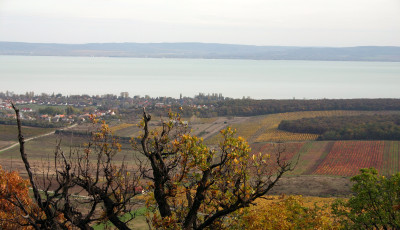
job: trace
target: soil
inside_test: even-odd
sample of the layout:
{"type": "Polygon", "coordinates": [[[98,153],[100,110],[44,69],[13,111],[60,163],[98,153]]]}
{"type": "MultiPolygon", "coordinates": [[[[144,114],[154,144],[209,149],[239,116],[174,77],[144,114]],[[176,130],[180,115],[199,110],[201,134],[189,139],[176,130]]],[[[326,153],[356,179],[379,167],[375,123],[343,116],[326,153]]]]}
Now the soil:
{"type": "Polygon", "coordinates": [[[295,176],[285,177],[281,178],[278,182],[273,188],[269,194],[275,194],[298,195],[308,196],[331,197],[340,197],[347,196],[351,195],[351,191],[352,183],[349,178],[345,177],[337,177],[321,176],[308,175],[304,176],[295,176]]]}

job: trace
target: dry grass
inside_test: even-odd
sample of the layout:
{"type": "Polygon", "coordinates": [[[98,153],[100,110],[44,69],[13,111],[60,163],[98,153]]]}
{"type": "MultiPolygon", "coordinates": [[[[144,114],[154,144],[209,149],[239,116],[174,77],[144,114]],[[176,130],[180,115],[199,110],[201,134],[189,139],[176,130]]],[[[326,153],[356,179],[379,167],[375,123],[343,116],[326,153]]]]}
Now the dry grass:
{"type": "Polygon", "coordinates": [[[110,129],[112,133],[113,131],[113,133],[119,130],[127,128],[134,126],[136,126],[135,124],[123,123],[121,124],[119,124],[115,126],[112,126],[110,129]]]}

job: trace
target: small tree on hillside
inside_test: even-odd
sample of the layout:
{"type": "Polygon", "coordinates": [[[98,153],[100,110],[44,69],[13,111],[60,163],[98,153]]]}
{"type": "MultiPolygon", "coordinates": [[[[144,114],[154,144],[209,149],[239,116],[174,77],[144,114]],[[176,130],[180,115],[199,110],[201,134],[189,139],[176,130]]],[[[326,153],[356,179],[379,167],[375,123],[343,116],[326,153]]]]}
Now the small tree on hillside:
{"type": "Polygon", "coordinates": [[[148,202],[148,207],[154,209],[150,216],[151,225],[158,229],[206,229],[223,228],[226,222],[225,218],[239,210],[252,204],[254,200],[263,196],[268,193],[286,171],[293,170],[293,164],[284,157],[282,151],[278,150],[274,157],[267,154],[259,154],[251,155],[248,143],[243,138],[235,136],[235,131],[230,128],[220,131],[223,139],[219,146],[215,148],[209,147],[204,144],[202,139],[188,134],[188,127],[177,114],[170,113],[168,120],[162,122],[162,128],[150,131],[149,124],[151,116],[144,111],[141,126],[143,130],[143,135],[133,140],[133,148],[142,154],[145,158],[138,157],[139,167],[144,178],[150,180],[149,187],[152,193],[148,202]]]}

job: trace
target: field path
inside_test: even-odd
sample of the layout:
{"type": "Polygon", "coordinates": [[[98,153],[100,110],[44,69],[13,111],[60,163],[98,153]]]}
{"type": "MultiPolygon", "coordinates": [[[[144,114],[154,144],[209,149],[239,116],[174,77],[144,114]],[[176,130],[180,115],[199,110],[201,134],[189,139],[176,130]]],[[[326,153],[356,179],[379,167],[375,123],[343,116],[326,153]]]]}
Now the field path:
{"type": "MultiPolygon", "coordinates": [[[[51,135],[55,133],[55,129],[54,131],[47,133],[36,136],[26,139],[25,138],[25,143],[38,138],[51,135]]],[[[17,142],[9,146],[2,149],[0,149],[0,153],[1,153],[8,150],[13,148],[19,145],[19,143],[17,142]]],[[[74,127],[78,125],[76,124],[74,124],[70,126],[62,129],[61,130],[69,129],[74,127]]]]}
{"type": "Polygon", "coordinates": [[[241,123],[246,121],[250,118],[248,117],[235,117],[231,119],[229,119],[226,117],[219,117],[218,119],[208,126],[203,129],[194,132],[195,135],[197,135],[201,132],[205,132],[205,134],[201,136],[204,139],[206,139],[216,134],[221,130],[227,127],[227,126],[231,126],[233,124],[241,123]]]}

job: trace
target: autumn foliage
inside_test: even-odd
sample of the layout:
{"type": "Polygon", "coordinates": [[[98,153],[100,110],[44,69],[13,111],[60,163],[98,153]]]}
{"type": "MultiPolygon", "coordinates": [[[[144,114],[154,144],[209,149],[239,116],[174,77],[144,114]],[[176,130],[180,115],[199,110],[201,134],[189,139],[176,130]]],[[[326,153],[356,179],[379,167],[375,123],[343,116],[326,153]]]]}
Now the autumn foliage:
{"type": "Polygon", "coordinates": [[[28,225],[28,219],[23,217],[33,213],[37,213],[37,209],[29,195],[29,181],[21,178],[17,172],[8,172],[4,170],[0,167],[0,229],[32,229],[24,225],[28,225]],[[20,209],[17,204],[22,204],[25,208],[25,210],[20,209]]]}
{"type": "MultiPolygon", "coordinates": [[[[273,196],[265,197],[265,199],[261,199],[256,202],[257,205],[244,209],[241,215],[231,227],[233,229],[262,229],[266,230],[273,229],[287,230],[292,229],[340,229],[339,223],[335,222],[335,219],[330,212],[330,208],[326,207],[335,199],[323,198],[319,198],[318,203],[306,204],[305,198],[301,196],[283,196],[273,196]]],[[[315,202],[316,198],[313,199],[315,202]]]]}
{"type": "Polygon", "coordinates": [[[143,178],[150,180],[148,188],[151,192],[147,204],[150,211],[149,222],[157,229],[222,229],[226,227],[227,220],[249,205],[258,198],[264,196],[275,184],[283,174],[294,169],[291,160],[283,158],[283,152],[279,150],[272,154],[251,154],[250,146],[245,139],[236,135],[236,130],[229,128],[221,131],[221,141],[219,146],[207,146],[201,138],[190,135],[187,125],[183,122],[178,114],[170,113],[168,120],[162,122],[162,130],[148,128],[151,116],[144,111],[143,119],[140,125],[144,134],[132,140],[134,149],[140,154],[143,160],[138,163],[143,178]]]}

